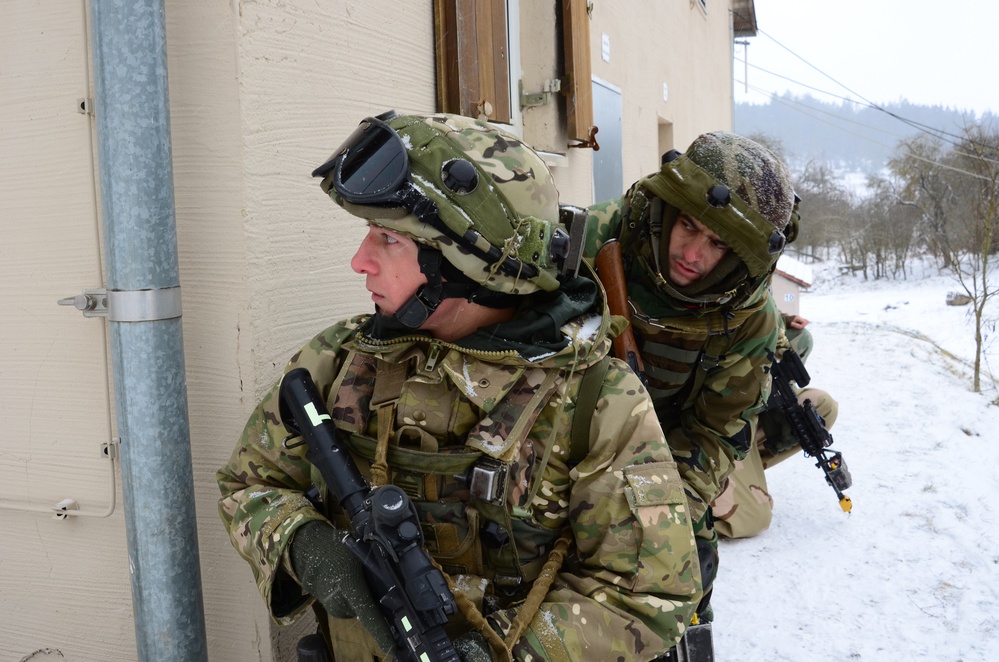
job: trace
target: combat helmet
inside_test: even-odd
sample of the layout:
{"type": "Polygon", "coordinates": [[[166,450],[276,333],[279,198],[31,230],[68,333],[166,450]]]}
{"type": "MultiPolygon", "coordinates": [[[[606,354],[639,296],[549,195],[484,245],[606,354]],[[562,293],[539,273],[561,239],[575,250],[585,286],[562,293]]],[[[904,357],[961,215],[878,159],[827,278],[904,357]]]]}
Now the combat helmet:
{"type": "Polygon", "coordinates": [[[735,308],[743,303],[768,282],[793,226],[791,222],[796,200],[787,168],[777,156],[755,141],[727,132],[719,131],[700,135],[683,154],[673,151],[667,153],[658,172],[639,181],[632,193],[631,200],[642,208],[645,238],[649,238],[649,225],[661,221],[663,226],[654,228],[662,239],[662,245],[647,240],[639,250],[645,254],[640,261],[659,289],[672,297],[694,306],[735,308]],[[660,258],[667,250],[672,224],[679,212],[684,212],[702,223],[731,247],[733,253],[714,270],[713,279],[701,285],[696,293],[673,285],[660,272],[660,258]],[[665,207],[656,211],[650,202],[657,199],[665,203],[665,207]]]}
{"type": "Polygon", "coordinates": [[[420,326],[443,299],[459,297],[492,307],[510,306],[512,297],[560,288],[559,277],[575,268],[565,260],[570,255],[569,236],[559,225],[558,195],[551,172],[539,155],[511,134],[479,120],[451,114],[399,115],[393,111],[365,119],[328,161],[313,172],[332,199],[353,214],[415,239],[420,250],[419,263],[428,281],[395,316],[411,329],[420,326]]]}

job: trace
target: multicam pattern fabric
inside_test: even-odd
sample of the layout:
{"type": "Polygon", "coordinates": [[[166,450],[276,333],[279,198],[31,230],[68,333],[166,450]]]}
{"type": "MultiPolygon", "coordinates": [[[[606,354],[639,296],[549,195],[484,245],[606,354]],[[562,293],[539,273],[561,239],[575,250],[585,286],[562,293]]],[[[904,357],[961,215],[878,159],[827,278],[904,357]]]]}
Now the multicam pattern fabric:
{"type": "Polygon", "coordinates": [[[744,456],[754,433],[758,414],[765,404],[770,388],[768,348],[777,340],[772,324],[777,309],[769,298],[767,304],[728,334],[702,336],[701,351],[694,355],[689,342],[698,336],[677,329],[657,328],[647,321],[635,323],[636,335],[643,356],[654,355],[652,362],[672,368],[665,376],[687,374],[683,384],[667,381],[664,396],[653,398],[673,453],[686,482],[708,504],[720,490],[722,480],[732,469],[732,462],[744,456]],[[705,372],[697,392],[693,394],[698,370],[705,372]]]}
{"type": "Polygon", "coordinates": [[[497,258],[488,263],[450,236],[410,215],[387,214],[373,208],[345,204],[331,190],[331,196],[350,211],[441,250],[446,259],[475,281],[495,291],[524,295],[539,290],[552,291],[558,288],[555,266],[550,257],[551,239],[559,221],[558,192],[549,169],[537,153],[514,136],[482,121],[457,115],[437,114],[428,116],[408,115],[389,120],[389,124],[402,138],[406,146],[414,184],[437,206],[440,217],[455,236],[472,241],[480,252],[499,251],[497,258]],[[470,191],[454,191],[445,182],[446,166],[457,159],[465,160],[477,169],[477,185],[470,191]],[[510,256],[538,273],[513,275],[499,270],[499,264],[510,256]],[[477,235],[466,235],[472,229],[477,235]]]}
{"type": "MultiPolygon", "coordinates": [[[[491,626],[503,635],[509,630],[523,596],[553,540],[564,527],[571,527],[574,545],[539,609],[511,652],[516,660],[651,660],[669,649],[684,631],[703,592],[684,487],[648,397],[639,379],[622,362],[611,360],[590,423],[589,448],[584,458],[571,467],[569,442],[575,402],[583,375],[608,352],[606,318],[591,316],[562,327],[573,343],[558,354],[529,363],[514,352],[477,352],[416,335],[380,342],[362,334],[365,316],[326,329],[295,355],[286,369],[308,367],[365,473],[378,417],[386,415],[379,384],[383,374],[404,375],[393,411],[394,438],[388,454],[391,480],[416,496],[430,551],[472,600],[481,604],[491,626]],[[486,458],[508,468],[506,494],[492,504],[470,498],[468,486],[453,475],[486,458]],[[517,554],[511,567],[509,554],[479,533],[486,521],[507,521],[517,554]],[[526,581],[516,588],[516,572],[526,581]]],[[[301,448],[281,445],[287,433],[280,420],[275,385],[251,415],[229,463],[219,470],[220,513],[238,553],[251,565],[260,591],[276,622],[286,623],[300,615],[310,602],[293,579],[286,552],[298,526],[324,517],[303,494],[317,479],[301,448]]],[[[455,618],[456,633],[469,626],[455,618]]]]}

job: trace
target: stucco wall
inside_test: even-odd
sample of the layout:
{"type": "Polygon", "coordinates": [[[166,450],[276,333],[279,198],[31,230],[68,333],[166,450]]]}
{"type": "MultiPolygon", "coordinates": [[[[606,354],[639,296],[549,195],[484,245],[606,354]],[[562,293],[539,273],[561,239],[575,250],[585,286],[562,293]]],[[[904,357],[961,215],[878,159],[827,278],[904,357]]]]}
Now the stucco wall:
{"type": "Polygon", "coordinates": [[[87,109],[88,79],[86,20],[82,2],[53,3],[43,9],[37,2],[0,2],[0,283],[6,299],[0,329],[0,610],[0,660],[16,662],[39,650],[66,651],[66,660],[128,659],[135,649],[124,526],[120,507],[107,517],[112,500],[120,503],[120,491],[112,492],[112,466],[100,449],[113,438],[108,400],[104,323],[56,302],[102,285],[90,115],[78,111],[87,109]],[[73,499],[83,516],[61,520],[44,511],[64,499],[73,499]]]}
{"type": "MultiPolygon", "coordinates": [[[[310,174],[364,117],[393,107],[402,112],[432,111],[436,104],[432,3],[415,1],[285,0],[165,0],[175,195],[182,291],[186,371],[202,575],[210,658],[214,662],[272,659],[272,628],[247,568],[232,548],[216,514],[215,469],[226,461],[248,414],[294,350],[331,321],[371,307],[362,279],[348,265],[364,227],[324,197],[310,174]]],[[[135,659],[124,523],[120,507],[110,518],[55,521],[43,514],[0,510],[5,535],[0,590],[5,625],[0,631],[0,662],[31,656],[83,661],[135,659]]],[[[703,130],[731,127],[730,43],[727,11],[715,7],[706,15],[689,3],[639,3],[616,0],[595,2],[591,28],[593,74],[623,88],[625,178],[630,182],[658,167],[660,122],[673,122],[676,146],[682,148],[703,130]],[[611,35],[612,62],[600,59],[602,32],[611,35]],[[663,80],[670,84],[670,100],[662,102],[663,80]]],[[[101,263],[95,255],[70,278],[49,266],[31,272],[43,287],[37,291],[5,280],[22,277],[25,269],[3,271],[5,290],[24,292],[25,317],[41,317],[52,330],[43,346],[12,330],[3,349],[2,374],[40,364],[60,338],[89,334],[98,373],[104,360],[102,322],[54,306],[54,299],[99,284],[101,263]]],[[[30,44],[45,30],[54,40],[49,61],[7,40],[0,54],[5,62],[38,62],[23,75],[44,80],[68,60],[79,77],[78,90],[62,93],[70,103],[87,95],[86,3],[3,0],[6,34],[25,33],[30,44]],[[58,32],[73,15],[80,28],[58,32]]],[[[72,161],[86,167],[95,153],[86,127],[93,119],[73,113],[79,140],[13,140],[1,133],[7,163],[2,184],[4,196],[19,188],[18,211],[34,210],[53,197],[51,164],[72,161]]],[[[40,461],[42,443],[63,452],[74,425],[93,404],[77,405],[62,395],[59,427],[43,433],[41,416],[23,435],[39,449],[33,462],[16,453],[22,440],[3,440],[3,460],[27,495],[44,493],[59,468],[40,461]]],[[[51,239],[24,241],[25,264],[52,262],[52,242],[86,224],[96,233],[97,205],[91,178],[73,189],[73,214],[51,210],[45,230],[51,239]]],[[[591,197],[590,151],[565,149],[554,174],[564,200],[585,204],[591,197]]],[[[44,385],[57,396],[76,390],[86,404],[106,398],[106,378],[86,388],[64,370],[44,385]]],[[[28,119],[13,99],[33,95],[44,110],[49,102],[41,85],[16,86],[1,77],[5,118],[28,119]]],[[[96,505],[106,502],[103,483],[94,483],[107,463],[86,459],[78,493],[96,505]]],[[[544,58],[557,57],[557,38],[523,44],[534,76],[546,76],[544,58]]],[[[522,34],[543,30],[535,17],[554,22],[556,2],[524,12],[532,22],[522,34]]],[[[106,401],[90,423],[97,440],[113,435],[106,401]]],[[[23,391],[4,390],[2,406],[6,422],[23,403],[23,391]]],[[[558,123],[551,107],[530,131],[558,123]]],[[[544,138],[552,151],[559,151],[558,127],[544,138]]],[[[62,475],[77,476],[71,464],[62,475]]]]}
{"type": "Polygon", "coordinates": [[[181,268],[185,307],[185,346],[207,622],[211,659],[243,660],[269,655],[270,626],[248,569],[234,552],[216,514],[215,469],[226,461],[245,419],[295,349],[331,321],[370,307],[362,280],[348,268],[353,249],[363,233],[363,224],[336,208],[309,175],[365,116],[393,107],[404,113],[434,108],[434,70],[431,11],[421,3],[323,3],[321,14],[315,2],[263,1],[214,6],[179,0],[167,3],[171,100],[181,268]]]}
{"type": "Polygon", "coordinates": [[[727,3],[709,2],[705,13],[696,2],[657,2],[637,4],[628,0],[603,0],[594,3],[591,28],[592,74],[622,89],[623,115],[623,160],[625,185],[658,169],[661,152],[659,138],[661,122],[672,122],[674,144],[663,146],[683,151],[701,132],[732,128],[732,99],[730,14],[727,3]],[[602,42],[605,34],[610,42],[610,61],[604,60],[602,42]],[[663,83],[669,87],[668,100],[663,100],[663,83]]]}
{"type": "Polygon", "coordinates": [[[772,284],[772,292],[778,308],[781,313],[793,315],[798,315],[800,308],[800,299],[801,289],[799,285],[778,274],[773,275],[772,284]]]}
{"type": "Polygon", "coordinates": [[[202,578],[210,660],[257,659],[259,649],[269,659],[268,617],[253,583],[239,572],[226,532],[218,525],[214,472],[228,457],[234,432],[242,425],[259,378],[252,366],[254,354],[252,301],[256,298],[252,285],[258,269],[249,259],[249,239],[246,233],[246,162],[250,156],[240,119],[242,109],[239,50],[240,22],[235,3],[208,3],[174,0],[166,1],[167,49],[179,263],[184,307],[183,316],[189,415],[202,578]]]}

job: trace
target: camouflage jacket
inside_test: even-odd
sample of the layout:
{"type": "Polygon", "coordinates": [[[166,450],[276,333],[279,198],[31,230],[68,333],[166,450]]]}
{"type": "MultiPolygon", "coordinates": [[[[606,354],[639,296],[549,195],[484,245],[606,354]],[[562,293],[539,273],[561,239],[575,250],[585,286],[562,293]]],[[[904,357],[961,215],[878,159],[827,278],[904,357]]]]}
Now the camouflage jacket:
{"type": "MultiPolygon", "coordinates": [[[[684,481],[698,496],[690,501],[695,524],[703,517],[707,506],[721,491],[722,484],[734,467],[734,461],[744,458],[770,391],[769,356],[776,349],[779,319],[775,301],[765,288],[727,319],[716,313],[698,318],[695,312],[679,311],[655,300],[662,295],[649,288],[625,253],[625,275],[631,308],[632,326],[639,346],[653,402],[684,481]]],[[[591,261],[605,241],[618,236],[625,202],[624,198],[590,206],[584,257],[591,261]]]]}
{"type": "MultiPolygon", "coordinates": [[[[572,343],[554,355],[527,361],[516,352],[484,352],[415,335],[380,342],[361,333],[366,315],[325,329],[293,357],[286,369],[308,367],[338,426],[350,439],[362,474],[370,469],[365,448],[378,433],[369,395],[383,373],[403,369],[393,421],[396,433],[388,454],[390,480],[412,494],[423,519],[428,551],[482,610],[493,629],[506,635],[525,591],[503,592],[495,589],[511,572],[494,546],[483,544],[476,528],[488,519],[513,521],[510,530],[525,586],[530,585],[553,539],[568,526],[573,538],[567,558],[536,614],[511,651],[516,660],[582,660],[613,660],[651,660],[674,644],[690,621],[703,590],[684,490],[650,401],[638,378],[621,361],[610,360],[590,422],[588,452],[571,467],[568,438],[582,375],[608,352],[607,317],[588,315],[562,327],[572,343]],[[455,454],[491,458],[506,463],[510,478],[500,515],[469,499],[468,490],[435,463],[455,454]],[[515,421],[506,417],[519,410],[529,416],[515,421]],[[527,406],[504,406],[518,399],[527,406]]],[[[322,480],[304,457],[304,448],[284,448],[276,384],[252,413],[228,464],[219,470],[220,514],[237,551],[252,567],[260,591],[275,621],[286,624],[302,613],[311,601],[295,583],[287,549],[298,526],[325,518],[304,495],[309,486],[322,480]]],[[[453,617],[456,632],[460,632],[464,622],[453,617]]]]}

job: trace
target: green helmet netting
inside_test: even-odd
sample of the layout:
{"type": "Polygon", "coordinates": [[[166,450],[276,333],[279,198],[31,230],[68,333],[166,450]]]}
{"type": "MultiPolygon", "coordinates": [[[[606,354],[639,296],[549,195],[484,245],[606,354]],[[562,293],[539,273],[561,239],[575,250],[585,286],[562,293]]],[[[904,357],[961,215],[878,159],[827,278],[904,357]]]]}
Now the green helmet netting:
{"type": "Polygon", "coordinates": [[[658,172],[639,181],[629,194],[629,202],[643,217],[636,222],[637,235],[645,238],[634,248],[646,273],[657,289],[685,303],[694,305],[723,304],[736,307],[751,298],[772,272],[785,242],[783,232],[790,222],[795,199],[788,169],[770,150],[750,139],[727,132],[714,132],[700,135],[684,153],[666,161],[658,172]],[[684,289],[673,285],[660,272],[660,259],[667,259],[670,232],[679,212],[684,212],[706,226],[732,248],[732,252],[704,279],[684,289]],[[662,200],[664,205],[653,203],[662,200]]]}

